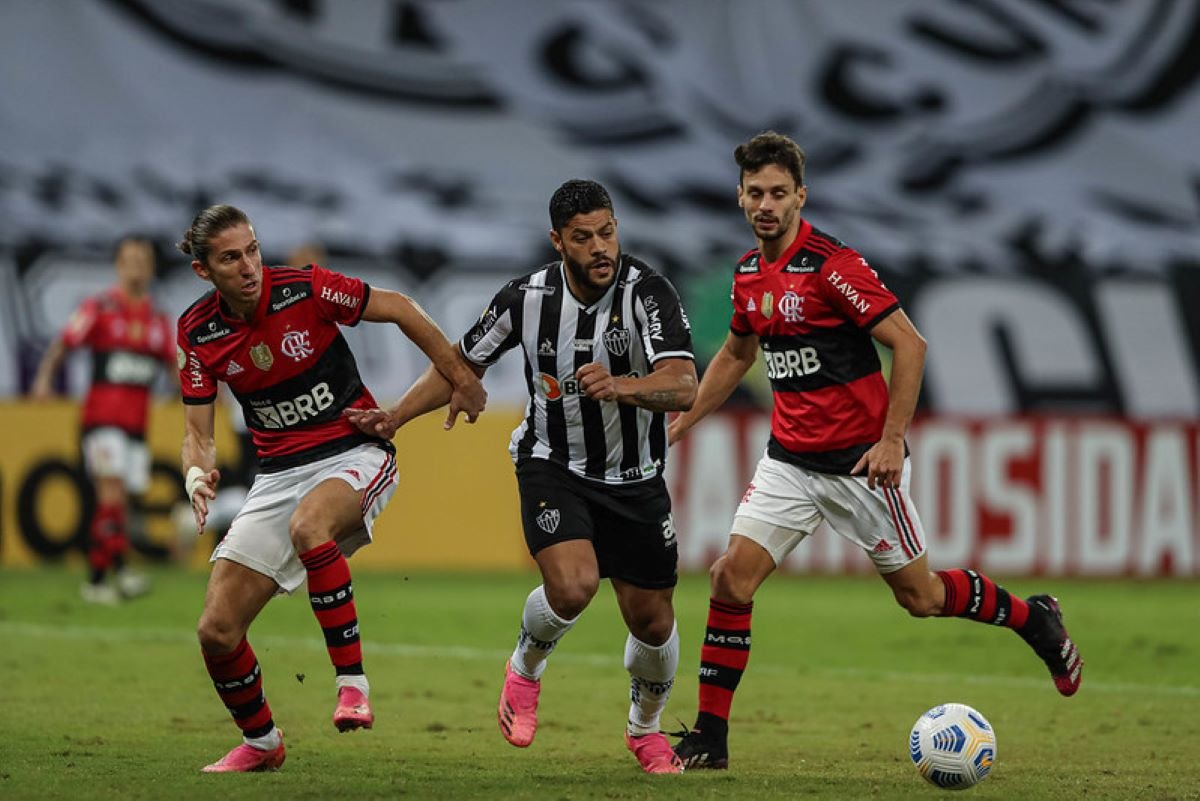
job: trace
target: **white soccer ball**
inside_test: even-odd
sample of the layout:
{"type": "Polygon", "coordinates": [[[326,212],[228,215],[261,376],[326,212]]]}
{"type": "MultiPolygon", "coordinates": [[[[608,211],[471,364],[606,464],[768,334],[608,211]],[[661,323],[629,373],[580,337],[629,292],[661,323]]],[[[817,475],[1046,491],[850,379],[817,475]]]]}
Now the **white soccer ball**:
{"type": "Polygon", "coordinates": [[[919,773],[929,782],[944,789],[965,789],[983,780],[990,772],[996,758],[996,740],[994,730],[984,716],[970,706],[958,703],[947,703],[932,708],[920,716],[912,728],[909,740],[909,754],[919,773]]]}

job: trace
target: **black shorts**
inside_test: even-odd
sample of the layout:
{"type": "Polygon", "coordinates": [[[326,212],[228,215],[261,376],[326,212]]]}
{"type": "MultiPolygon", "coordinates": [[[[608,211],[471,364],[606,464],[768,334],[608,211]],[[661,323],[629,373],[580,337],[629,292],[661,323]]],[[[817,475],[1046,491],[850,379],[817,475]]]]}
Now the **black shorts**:
{"type": "Polygon", "coordinates": [[[678,549],[667,488],[661,477],[628,486],[611,486],[585,480],[546,460],[533,458],[519,464],[516,471],[521,501],[521,512],[525,538],[531,556],[550,545],[569,540],[585,539],[593,542],[601,578],[616,578],[641,588],[654,589],[674,587],[677,582],[678,549]]]}

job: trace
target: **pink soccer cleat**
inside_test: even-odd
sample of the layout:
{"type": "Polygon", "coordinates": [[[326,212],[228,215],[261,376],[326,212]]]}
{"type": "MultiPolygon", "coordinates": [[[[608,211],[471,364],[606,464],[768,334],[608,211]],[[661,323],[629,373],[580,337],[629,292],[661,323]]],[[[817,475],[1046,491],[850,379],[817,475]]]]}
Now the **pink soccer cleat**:
{"type": "Polygon", "coordinates": [[[507,741],[518,747],[527,747],[533,741],[537,725],[536,711],[540,689],[540,681],[528,679],[512,671],[510,663],[506,663],[504,683],[498,705],[498,721],[501,732],[507,741]]]}
{"type": "Polygon", "coordinates": [[[252,772],[277,770],[285,761],[286,753],[281,730],[279,746],[270,750],[261,750],[244,743],[237,746],[218,761],[203,767],[202,772],[208,773],[231,772],[252,772]]]}
{"type": "Polygon", "coordinates": [[[625,739],[628,748],[635,756],[645,772],[651,774],[678,774],[684,771],[683,763],[672,748],[664,734],[657,732],[636,737],[626,732],[625,739]]]}
{"type": "Polygon", "coordinates": [[[333,723],[340,733],[356,729],[370,729],[373,725],[374,717],[367,696],[358,689],[353,687],[342,687],[338,692],[337,705],[333,714],[333,723]]]}

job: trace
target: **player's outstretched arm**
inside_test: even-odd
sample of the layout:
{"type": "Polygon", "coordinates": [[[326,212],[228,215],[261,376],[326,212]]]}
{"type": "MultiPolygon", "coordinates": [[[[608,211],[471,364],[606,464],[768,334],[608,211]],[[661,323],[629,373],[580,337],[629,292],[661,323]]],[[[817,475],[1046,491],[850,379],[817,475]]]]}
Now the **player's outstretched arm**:
{"type": "Polygon", "coordinates": [[[197,525],[198,532],[202,533],[208,514],[208,503],[215,498],[220,473],[215,469],[216,457],[214,434],[215,406],[211,403],[185,406],[185,435],[182,446],[181,465],[185,478],[185,486],[197,525]]]}
{"type": "Polygon", "coordinates": [[[485,407],[487,394],[478,376],[461,356],[457,347],[449,342],[439,327],[414,300],[400,292],[372,288],[362,319],[375,322],[392,322],[399,326],[403,333],[425,353],[439,373],[453,386],[449,400],[453,415],[464,413],[469,422],[474,422],[485,407]]]}
{"type": "MultiPolygon", "coordinates": [[[[450,404],[450,409],[443,427],[448,430],[452,428],[463,409],[453,402],[454,390],[450,383],[432,364],[405,393],[397,404],[390,409],[347,409],[344,413],[348,420],[365,433],[390,439],[400,427],[415,418],[450,404]]],[[[485,368],[473,367],[474,372],[481,377],[485,368]]]]}
{"type": "Polygon", "coordinates": [[[671,421],[668,428],[668,443],[673,444],[683,437],[690,428],[725,402],[754,363],[759,345],[758,337],[752,334],[741,336],[730,333],[720,349],[709,364],[701,379],[695,400],[690,409],[684,412],[671,421]]]}
{"type": "Polygon", "coordinates": [[[68,349],[61,338],[56,338],[48,348],[39,363],[30,391],[31,397],[36,400],[47,400],[53,396],[53,378],[66,356],[68,349]]]}

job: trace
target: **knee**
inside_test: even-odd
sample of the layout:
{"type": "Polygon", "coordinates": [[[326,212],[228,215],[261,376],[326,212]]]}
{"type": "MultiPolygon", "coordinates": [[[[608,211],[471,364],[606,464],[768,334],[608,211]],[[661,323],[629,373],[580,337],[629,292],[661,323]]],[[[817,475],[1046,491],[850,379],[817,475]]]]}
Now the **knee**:
{"type": "Polygon", "coordinates": [[[292,515],[289,521],[289,535],[297,554],[302,554],[322,544],[330,539],[328,528],[323,526],[310,511],[302,505],[292,515]]]}
{"type": "Polygon", "coordinates": [[[631,622],[630,633],[638,640],[648,645],[657,647],[666,643],[671,636],[675,625],[673,612],[669,609],[664,613],[653,614],[631,622]]]}
{"type": "Polygon", "coordinates": [[[717,559],[710,569],[710,584],[713,597],[734,603],[747,604],[752,601],[758,583],[753,576],[739,569],[737,564],[726,554],[717,559]]]}
{"type": "Polygon", "coordinates": [[[197,626],[197,635],[202,650],[205,654],[212,655],[226,654],[234,650],[245,636],[245,631],[233,624],[206,613],[200,619],[197,626]]]}
{"type": "Polygon", "coordinates": [[[553,611],[560,617],[567,620],[572,620],[584,611],[599,589],[599,575],[581,574],[566,581],[546,582],[545,587],[546,597],[553,611]]]}

